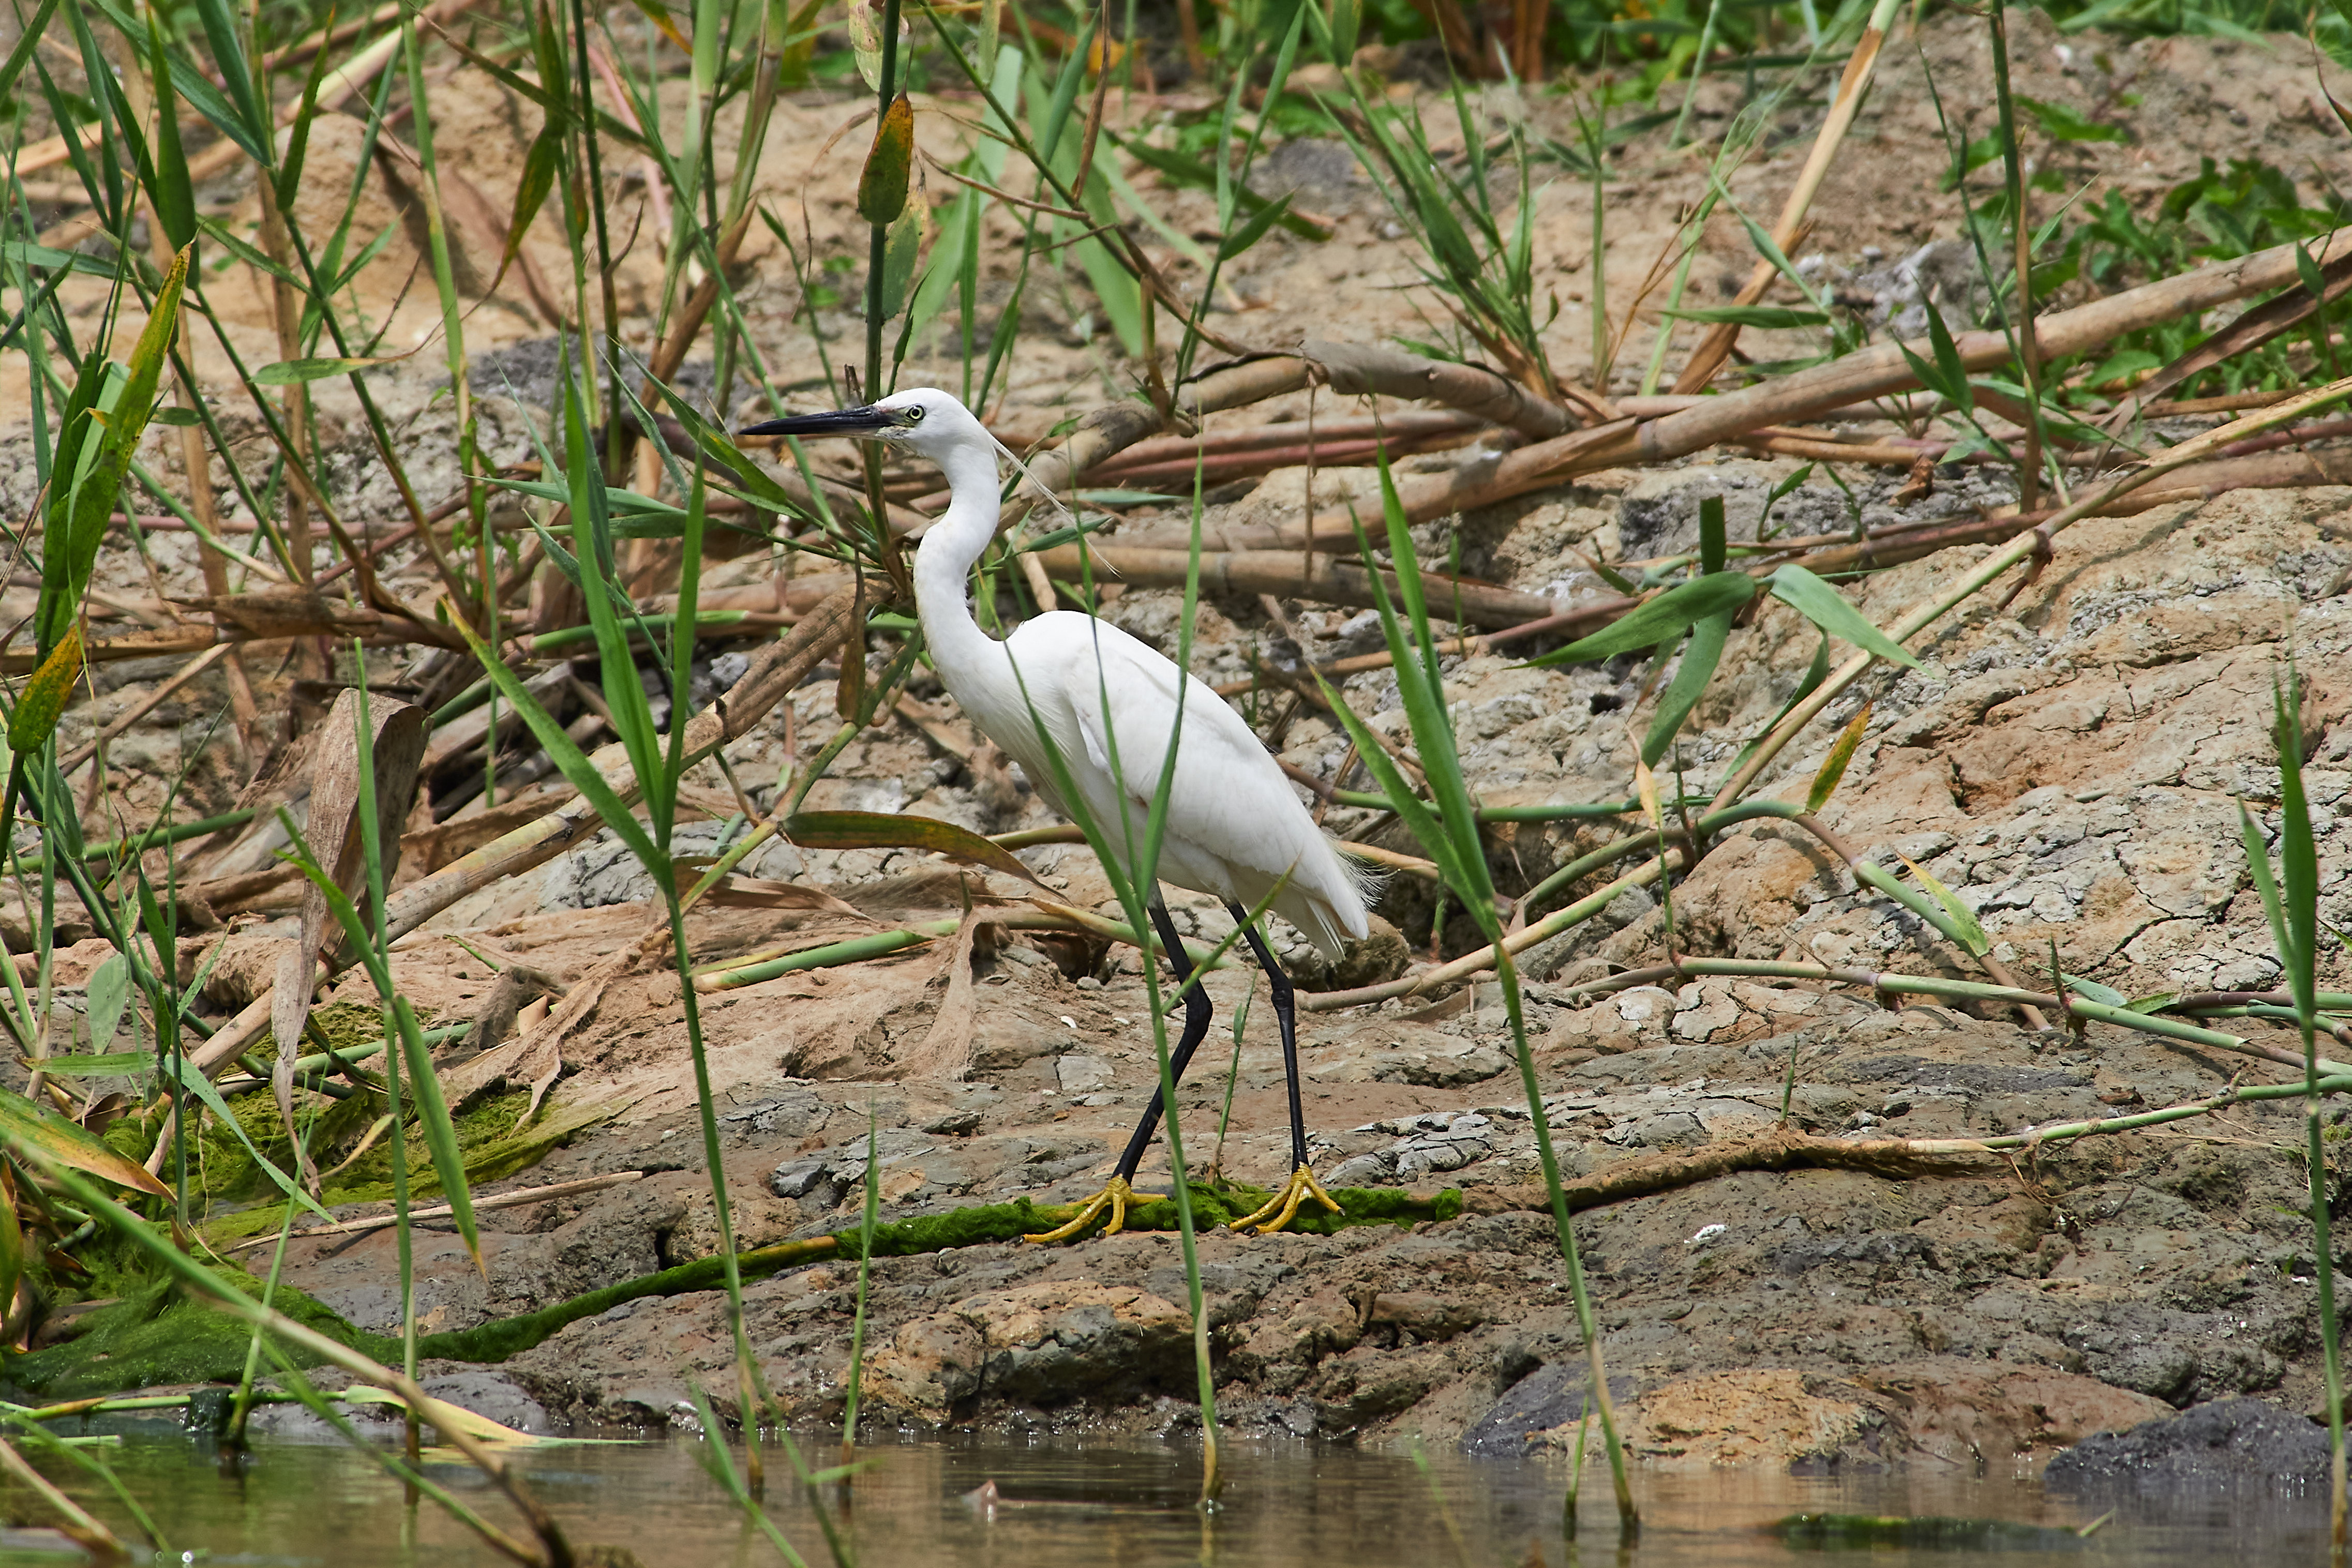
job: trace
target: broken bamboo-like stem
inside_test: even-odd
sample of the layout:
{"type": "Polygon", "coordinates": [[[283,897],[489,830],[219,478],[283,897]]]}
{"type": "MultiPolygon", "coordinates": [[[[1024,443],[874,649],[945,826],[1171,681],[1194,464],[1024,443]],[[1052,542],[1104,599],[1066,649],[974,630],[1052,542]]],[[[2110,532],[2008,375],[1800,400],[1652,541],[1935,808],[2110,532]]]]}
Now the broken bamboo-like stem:
{"type": "MultiPolygon", "coordinates": [[[[1375,606],[1372,574],[1361,565],[1323,554],[1276,551],[1203,552],[1199,557],[1199,578],[1202,593],[1255,595],[1263,593],[1363,608],[1375,606]]],[[[1433,616],[1488,627],[1507,627],[1584,608],[1500,587],[1423,574],[1433,616]]],[[[1131,587],[1181,587],[1186,582],[1192,562],[1192,551],[1096,547],[1084,552],[1097,586],[1113,580],[1131,587]]],[[[1050,578],[1064,581],[1081,580],[1081,548],[1073,544],[1034,553],[1050,578]]],[[[1392,603],[1399,590],[1392,576],[1381,574],[1392,603]]]]}

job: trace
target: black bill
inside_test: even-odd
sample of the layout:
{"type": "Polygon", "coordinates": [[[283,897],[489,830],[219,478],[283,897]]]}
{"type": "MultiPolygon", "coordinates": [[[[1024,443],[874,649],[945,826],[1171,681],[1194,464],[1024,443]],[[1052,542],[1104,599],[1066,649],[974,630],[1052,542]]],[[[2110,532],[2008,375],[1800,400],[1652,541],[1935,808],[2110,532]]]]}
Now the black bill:
{"type": "Polygon", "coordinates": [[[868,404],[842,410],[779,418],[746,428],[737,433],[743,436],[870,436],[898,425],[898,413],[868,404]]]}

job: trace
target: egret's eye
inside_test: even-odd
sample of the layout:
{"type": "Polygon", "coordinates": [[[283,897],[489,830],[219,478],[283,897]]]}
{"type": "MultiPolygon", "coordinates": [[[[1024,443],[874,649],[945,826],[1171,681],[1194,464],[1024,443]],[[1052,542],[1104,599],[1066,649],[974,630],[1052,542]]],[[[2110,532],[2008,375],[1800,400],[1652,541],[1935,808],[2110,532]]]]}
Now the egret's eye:
{"type": "Polygon", "coordinates": [[[904,411],[904,422],[910,425],[920,423],[925,416],[926,410],[918,404],[904,411]]]}

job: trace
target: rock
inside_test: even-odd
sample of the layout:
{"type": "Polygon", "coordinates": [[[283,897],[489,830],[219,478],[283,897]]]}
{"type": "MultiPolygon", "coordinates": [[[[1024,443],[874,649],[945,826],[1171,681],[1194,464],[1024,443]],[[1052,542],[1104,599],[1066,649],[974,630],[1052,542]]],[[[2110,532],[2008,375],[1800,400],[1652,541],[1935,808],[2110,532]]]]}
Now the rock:
{"type": "Polygon", "coordinates": [[[2210,1492],[2267,1491],[2281,1484],[2297,1490],[2325,1485],[2331,1459],[2326,1427],[2264,1401],[2233,1397],[2197,1406],[2176,1416],[2150,1421],[2120,1433],[2100,1432],[2054,1458],[2044,1472],[2044,1486],[2054,1491],[2096,1492],[2122,1490],[2160,1495],[2186,1489],[2210,1492]]]}
{"type": "Polygon", "coordinates": [[[1990,1367],[1979,1362],[1938,1357],[1864,1371],[1854,1379],[1901,1440],[1885,1446],[1889,1456],[1906,1448],[1912,1455],[1959,1467],[1974,1467],[2001,1456],[2021,1459],[2078,1442],[2103,1428],[2136,1424],[2163,1412],[2162,1402],[2069,1371],[2013,1366],[1990,1367]]]}
{"type": "MultiPolygon", "coordinates": [[[[1868,1406],[1840,1396],[1851,1385],[1791,1369],[1728,1372],[1683,1379],[1649,1390],[1620,1411],[1621,1433],[1627,1449],[1650,1468],[1679,1469],[1756,1466],[1786,1471],[1825,1468],[1857,1445],[1877,1418],[1868,1406]]],[[[1573,1421],[1542,1433],[1542,1442],[1573,1450],[1579,1435],[1573,1421]]]]}
{"type": "Polygon", "coordinates": [[[494,1370],[470,1367],[422,1377],[421,1384],[427,1396],[457,1406],[517,1430],[538,1435],[555,1430],[546,1409],[511,1378],[494,1370]]]}
{"type": "Polygon", "coordinates": [[[1087,1093],[1108,1085],[1113,1081],[1114,1071],[1111,1062],[1099,1057],[1070,1053],[1059,1057],[1055,1063],[1056,1076],[1062,1093],[1074,1095],[1087,1093]]]}
{"type": "Polygon", "coordinates": [[[1477,1326],[1484,1320],[1479,1309],[1468,1303],[1423,1291],[1383,1292],[1374,1297],[1367,1328],[1386,1327],[1403,1331],[1419,1341],[1434,1342],[1454,1338],[1477,1326]]]}
{"type": "MultiPolygon", "coordinates": [[[[1527,1451],[1528,1441],[1546,1431],[1572,1426],[1585,1416],[1590,1382],[1588,1369],[1581,1359],[1572,1362],[1556,1362],[1534,1371],[1505,1392],[1485,1416],[1470,1426],[1459,1442],[1464,1452],[1516,1457],[1527,1451]]],[[[1608,1385],[1612,1402],[1619,1407],[1634,1396],[1637,1385],[1630,1376],[1611,1375],[1608,1385]]]]}
{"type": "Polygon", "coordinates": [[[1685,984],[1676,995],[1675,1010],[1668,1030],[1677,1039],[1704,1041],[1731,1035],[1739,1024],[1743,1015],[1738,1001],[1735,999],[1728,982],[1717,980],[1685,984]]]}
{"type": "Polygon", "coordinates": [[[1182,1309],[1137,1288],[1055,1281],[968,1299],[949,1311],[907,1323],[867,1366],[866,1387],[874,1401],[938,1425],[955,1418],[983,1395],[1050,1407],[1087,1396],[1107,1396],[1181,1385],[1192,1368],[1192,1318],[1182,1309]]]}

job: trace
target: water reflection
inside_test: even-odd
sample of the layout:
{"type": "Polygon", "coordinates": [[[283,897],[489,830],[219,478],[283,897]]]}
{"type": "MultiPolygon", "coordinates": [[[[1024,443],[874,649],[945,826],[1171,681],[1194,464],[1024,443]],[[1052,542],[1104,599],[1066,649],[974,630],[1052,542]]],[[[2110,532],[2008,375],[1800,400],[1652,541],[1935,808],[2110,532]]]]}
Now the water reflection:
{"type": "MultiPolygon", "coordinates": [[[[1102,1445],[1062,1438],[1024,1443],[995,1437],[913,1441],[868,1450],[845,1528],[866,1568],[1099,1568],[1195,1563],[1224,1568],[1518,1567],[1538,1563],[1647,1568],[1734,1568],[1837,1557],[1890,1565],[2047,1563],[2193,1565],[2322,1560],[2325,1511],[2315,1499],[2133,1502],[2088,1541],[2028,1531],[1990,1531],[1990,1545],[1950,1531],[1946,1545],[1837,1551],[1785,1542],[1767,1527],[1795,1512],[1948,1516],[2070,1529],[2092,1520],[2108,1502],[2046,1496],[2035,1482],[1915,1476],[1802,1478],[1739,1472],[1638,1477],[1646,1525],[1636,1543],[1621,1545],[1604,1471],[1595,1467],[1584,1492],[1583,1525],[1572,1548],[1559,1529],[1565,1465],[1433,1454],[1418,1468],[1408,1455],[1297,1445],[1229,1445],[1224,1506],[1205,1518],[1192,1505],[1199,1456],[1187,1443],[1102,1445]]],[[[334,1445],[275,1441],[246,1466],[223,1468],[208,1443],[150,1425],[127,1428],[112,1460],[179,1552],[201,1552],[215,1563],[463,1566],[502,1561],[429,1505],[408,1520],[396,1485],[365,1459],[334,1445]]],[[[518,1463],[578,1547],[622,1547],[647,1568],[776,1562],[700,1469],[692,1439],[539,1450],[518,1463]]],[[[793,1488],[772,1485],[772,1516],[812,1564],[827,1561],[809,1503],[793,1488]]],[[[495,1521],[509,1521],[503,1500],[463,1466],[436,1466],[435,1477],[495,1521]]],[[[60,1559],[13,1549],[0,1536],[0,1568],[60,1559]]],[[[111,1518],[94,1489],[75,1482],[68,1490],[111,1518]]],[[[12,1517],[26,1519],[27,1498],[9,1492],[12,1517]]]]}

